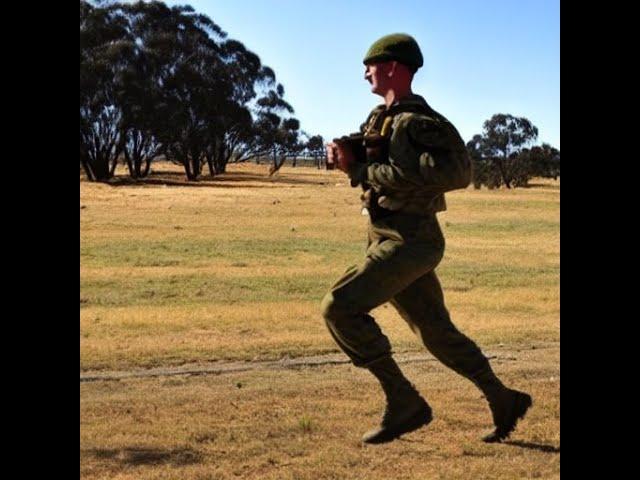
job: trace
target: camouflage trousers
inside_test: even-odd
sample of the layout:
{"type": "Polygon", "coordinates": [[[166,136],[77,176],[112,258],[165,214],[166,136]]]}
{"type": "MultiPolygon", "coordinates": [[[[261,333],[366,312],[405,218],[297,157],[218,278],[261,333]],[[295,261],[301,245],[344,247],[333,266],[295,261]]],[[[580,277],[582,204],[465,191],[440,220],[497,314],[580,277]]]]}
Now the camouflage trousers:
{"type": "Polygon", "coordinates": [[[367,312],[387,302],[391,302],[416,335],[420,338],[429,352],[445,365],[480,386],[486,378],[493,378],[489,362],[475,343],[463,334],[453,325],[444,302],[443,291],[434,270],[443,257],[445,242],[435,214],[427,217],[396,214],[369,224],[368,245],[365,259],[360,265],[350,267],[325,296],[322,302],[322,313],[330,332],[337,343],[357,367],[366,367],[380,359],[392,355],[389,341],[373,318],[367,312]]]}

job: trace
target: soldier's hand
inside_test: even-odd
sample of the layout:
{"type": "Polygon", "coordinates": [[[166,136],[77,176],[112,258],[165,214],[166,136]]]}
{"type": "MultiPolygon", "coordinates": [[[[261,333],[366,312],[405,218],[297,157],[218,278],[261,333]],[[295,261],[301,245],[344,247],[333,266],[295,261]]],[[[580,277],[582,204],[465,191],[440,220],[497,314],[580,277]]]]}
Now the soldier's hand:
{"type": "Polygon", "coordinates": [[[348,173],[350,166],[355,162],[355,158],[350,148],[345,144],[334,141],[326,145],[327,151],[327,163],[335,163],[338,169],[342,170],[343,172],[348,173]]]}
{"type": "Polygon", "coordinates": [[[331,142],[332,143],[328,143],[325,145],[327,156],[327,164],[336,164],[337,162],[337,154],[336,147],[335,143],[331,142]]]}

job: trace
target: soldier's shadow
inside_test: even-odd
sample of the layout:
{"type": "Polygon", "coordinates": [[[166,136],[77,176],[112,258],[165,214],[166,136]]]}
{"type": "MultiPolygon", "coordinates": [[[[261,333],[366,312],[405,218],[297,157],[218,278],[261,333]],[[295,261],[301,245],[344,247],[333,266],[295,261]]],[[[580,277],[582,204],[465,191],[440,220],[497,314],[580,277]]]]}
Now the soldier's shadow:
{"type": "Polygon", "coordinates": [[[510,440],[501,442],[506,445],[510,445],[519,447],[524,448],[550,453],[560,453],[560,447],[555,447],[551,445],[540,444],[515,440],[510,440]]]}
{"type": "MultiPolygon", "coordinates": [[[[560,453],[560,448],[551,445],[539,444],[530,442],[526,442],[514,440],[504,441],[503,440],[502,444],[508,445],[540,451],[548,453],[560,453]]],[[[397,439],[402,442],[413,443],[422,443],[417,440],[412,440],[404,438],[397,439]]]]}

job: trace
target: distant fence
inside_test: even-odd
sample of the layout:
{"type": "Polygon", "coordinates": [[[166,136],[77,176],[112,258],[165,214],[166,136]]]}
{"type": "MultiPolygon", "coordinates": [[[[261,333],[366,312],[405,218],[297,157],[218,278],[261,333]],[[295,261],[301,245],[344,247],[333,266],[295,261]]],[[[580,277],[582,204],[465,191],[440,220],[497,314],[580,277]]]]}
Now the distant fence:
{"type": "MultiPolygon", "coordinates": [[[[311,157],[287,157],[282,165],[286,166],[297,167],[295,166],[306,167],[326,168],[326,157],[322,156],[317,158],[311,157]]],[[[258,157],[251,159],[251,162],[258,164],[270,164],[274,161],[272,157],[268,156],[269,157],[258,157]]]]}
{"type": "MultiPolygon", "coordinates": [[[[295,167],[297,166],[304,167],[326,168],[326,156],[312,157],[287,157],[283,165],[295,167]]],[[[266,156],[262,157],[255,157],[240,163],[248,162],[268,165],[273,162],[273,158],[270,156],[266,156]]],[[[153,159],[153,163],[164,162],[169,162],[164,155],[159,155],[153,159]]],[[[125,164],[124,156],[118,157],[118,163],[125,164]]],[[[231,160],[228,164],[238,163],[231,160]]],[[[206,163],[202,165],[206,168],[206,163]]]]}

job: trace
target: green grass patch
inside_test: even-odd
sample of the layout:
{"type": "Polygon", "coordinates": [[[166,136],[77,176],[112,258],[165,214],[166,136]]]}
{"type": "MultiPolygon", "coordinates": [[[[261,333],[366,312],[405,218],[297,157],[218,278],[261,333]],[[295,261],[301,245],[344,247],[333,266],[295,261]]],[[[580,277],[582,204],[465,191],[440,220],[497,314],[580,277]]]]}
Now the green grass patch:
{"type": "MultiPolygon", "coordinates": [[[[137,277],[108,280],[81,280],[80,288],[81,292],[80,307],[99,306],[214,304],[225,304],[278,301],[319,301],[342,272],[338,267],[334,273],[328,274],[288,275],[227,277],[211,274],[174,275],[166,277],[141,278],[137,277]]],[[[495,264],[457,263],[452,261],[437,270],[445,290],[468,291],[478,287],[493,289],[528,286],[533,287],[555,286],[559,284],[559,266],[526,267],[495,264]]]]}
{"type": "Polygon", "coordinates": [[[507,265],[503,264],[471,263],[449,261],[436,270],[445,290],[470,290],[477,287],[500,289],[514,287],[542,287],[559,285],[559,266],[551,266],[530,267],[507,265]]]}
{"type": "Polygon", "coordinates": [[[519,235],[524,235],[544,233],[557,233],[559,227],[558,222],[554,221],[524,219],[520,220],[514,220],[505,221],[490,221],[463,223],[459,223],[447,221],[444,226],[451,234],[461,234],[467,236],[485,237],[486,235],[490,235],[495,238],[513,237],[519,235]]]}
{"type": "Polygon", "coordinates": [[[113,242],[82,244],[80,251],[81,264],[92,267],[111,266],[191,266],[195,267],[207,265],[213,262],[227,261],[231,264],[254,264],[284,266],[294,264],[298,255],[310,253],[321,256],[322,260],[353,257],[364,252],[364,242],[333,242],[322,239],[306,238],[284,238],[271,240],[197,240],[193,239],[158,241],[113,242]]]}
{"type": "MultiPolygon", "coordinates": [[[[108,281],[100,280],[81,281],[81,307],[90,306],[170,305],[199,304],[209,303],[218,304],[228,304],[254,302],[320,299],[332,282],[333,276],[322,275],[296,276],[272,276],[222,277],[214,275],[195,274],[156,278],[134,278],[108,281]]],[[[340,272],[336,272],[336,279],[340,272]]]]}

